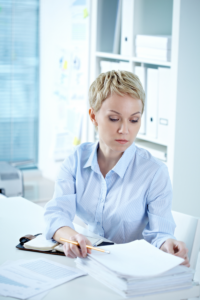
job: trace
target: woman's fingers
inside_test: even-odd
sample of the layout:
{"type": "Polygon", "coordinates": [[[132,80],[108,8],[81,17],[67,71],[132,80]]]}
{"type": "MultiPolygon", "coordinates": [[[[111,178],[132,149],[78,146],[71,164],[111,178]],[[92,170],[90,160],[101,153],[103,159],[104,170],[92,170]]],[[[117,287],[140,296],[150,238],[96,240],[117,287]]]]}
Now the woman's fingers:
{"type": "Polygon", "coordinates": [[[187,249],[183,249],[179,251],[174,254],[176,256],[183,258],[187,257],[187,249]]]}
{"type": "MultiPolygon", "coordinates": [[[[86,237],[85,242],[86,240],[86,245],[88,245],[92,246],[92,244],[86,237]]],[[[85,249],[87,249],[87,253],[90,254],[91,254],[91,252],[92,250],[88,248],[85,249]]]]}
{"type": "Polygon", "coordinates": [[[160,249],[168,253],[175,255],[175,256],[180,257],[184,259],[184,262],[181,264],[188,267],[190,266],[188,256],[188,249],[186,247],[185,243],[180,241],[177,241],[173,239],[168,239],[161,245],[160,249]]]}
{"type": "Polygon", "coordinates": [[[175,256],[181,257],[182,258],[187,259],[188,255],[188,249],[186,247],[185,243],[177,241],[177,243],[175,247],[176,251],[175,252],[175,256]]]}
{"type": "Polygon", "coordinates": [[[76,235],[71,237],[70,239],[73,241],[78,242],[79,246],[69,243],[65,243],[64,246],[64,252],[67,257],[74,258],[78,257],[82,258],[87,256],[87,253],[91,253],[91,250],[86,248],[86,245],[90,245],[92,246],[91,242],[84,236],[80,234],[78,234],[76,235]]]}
{"type": "Polygon", "coordinates": [[[81,257],[81,253],[78,247],[79,246],[73,245],[75,244],[70,244],[69,246],[71,251],[75,256],[76,257],[81,257]]]}
{"type": "Polygon", "coordinates": [[[183,263],[180,264],[188,267],[190,267],[189,259],[186,257],[183,263]]]}
{"type": "Polygon", "coordinates": [[[70,258],[75,258],[78,256],[75,256],[73,252],[71,250],[68,243],[66,243],[63,245],[63,249],[66,256],[70,258]]]}
{"type": "Polygon", "coordinates": [[[187,250],[186,246],[184,242],[177,241],[176,245],[175,246],[175,256],[180,257],[184,259],[184,262],[180,264],[188,267],[190,267],[190,265],[188,257],[188,248],[187,250]]]}
{"type": "Polygon", "coordinates": [[[92,246],[91,242],[84,236],[80,235],[78,235],[77,238],[77,240],[80,246],[81,254],[82,256],[80,257],[86,257],[87,255],[87,253],[91,253],[91,250],[87,248],[86,249],[86,245],[88,245],[92,246]]]}
{"type": "Polygon", "coordinates": [[[91,254],[91,249],[88,249],[87,247],[87,253],[90,254],[91,254]]]}
{"type": "Polygon", "coordinates": [[[85,237],[81,236],[78,236],[77,239],[78,242],[80,247],[81,257],[86,257],[87,253],[87,251],[85,237]]]}
{"type": "Polygon", "coordinates": [[[181,255],[186,255],[188,252],[188,248],[187,250],[186,246],[184,242],[177,241],[175,244],[174,249],[175,247],[175,253],[177,254],[179,253],[181,255]]]}
{"type": "Polygon", "coordinates": [[[73,259],[76,258],[78,258],[71,252],[72,253],[68,255],[68,257],[73,259]]]}

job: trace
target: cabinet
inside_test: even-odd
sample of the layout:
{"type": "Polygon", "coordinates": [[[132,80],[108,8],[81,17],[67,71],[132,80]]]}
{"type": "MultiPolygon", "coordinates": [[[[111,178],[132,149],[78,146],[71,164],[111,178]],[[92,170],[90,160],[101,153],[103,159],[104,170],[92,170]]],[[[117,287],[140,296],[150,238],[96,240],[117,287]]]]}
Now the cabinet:
{"type": "MultiPolygon", "coordinates": [[[[106,29],[106,25],[112,17],[107,10],[107,4],[116,6],[117,0],[92,0],[91,19],[90,68],[90,82],[91,84],[100,73],[100,62],[103,60],[109,60],[115,62],[124,61],[129,63],[133,73],[136,66],[144,66],[152,68],[165,67],[171,69],[170,98],[169,136],[167,142],[160,139],[152,138],[146,135],[138,134],[136,143],[140,141],[150,143],[152,147],[163,147],[167,153],[167,164],[173,187],[174,196],[173,203],[173,209],[181,212],[186,213],[200,217],[200,116],[200,98],[198,88],[200,81],[199,71],[200,69],[200,38],[199,34],[200,22],[199,14],[200,8],[200,1],[196,0],[126,0],[130,8],[129,16],[130,22],[130,55],[113,54],[108,42],[108,34],[112,28],[106,29]],[[135,36],[138,34],[155,35],[172,35],[171,62],[164,62],[139,58],[135,56],[135,36]]],[[[88,141],[95,141],[95,131],[93,126],[90,122],[88,125],[88,141]]]]}

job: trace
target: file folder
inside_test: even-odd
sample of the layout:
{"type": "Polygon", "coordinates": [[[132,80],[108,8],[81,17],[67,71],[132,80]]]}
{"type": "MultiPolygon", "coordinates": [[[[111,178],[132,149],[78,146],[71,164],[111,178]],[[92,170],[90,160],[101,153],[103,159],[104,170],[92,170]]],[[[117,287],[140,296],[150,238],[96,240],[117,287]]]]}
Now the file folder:
{"type": "Polygon", "coordinates": [[[147,136],[154,138],[158,138],[158,73],[158,69],[154,69],[148,68],[147,71],[147,94],[146,119],[146,132],[147,136]]]}
{"type": "Polygon", "coordinates": [[[132,32],[132,28],[130,28],[134,25],[132,23],[133,17],[132,17],[134,1],[132,0],[122,0],[122,21],[121,40],[121,54],[123,55],[132,56],[133,42],[132,32]]]}
{"type": "Polygon", "coordinates": [[[159,76],[158,77],[158,83],[159,81],[158,88],[158,139],[159,139],[166,142],[167,144],[168,138],[169,119],[170,103],[171,96],[170,95],[171,87],[170,80],[171,70],[168,68],[159,68],[158,71],[159,76]]]}
{"type": "MultiPolygon", "coordinates": [[[[135,66],[135,73],[139,78],[143,87],[143,88],[146,93],[146,72],[147,68],[145,67],[139,66],[135,66]]],[[[141,126],[139,132],[139,134],[146,134],[146,108],[145,106],[141,121],[141,126]]]]}

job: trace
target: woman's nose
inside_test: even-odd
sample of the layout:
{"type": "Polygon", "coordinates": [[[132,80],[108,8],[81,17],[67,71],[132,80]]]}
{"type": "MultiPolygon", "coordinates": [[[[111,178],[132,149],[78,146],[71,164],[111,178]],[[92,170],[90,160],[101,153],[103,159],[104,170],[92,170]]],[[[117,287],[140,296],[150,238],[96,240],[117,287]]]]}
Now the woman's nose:
{"type": "Polygon", "coordinates": [[[119,133],[127,134],[128,132],[128,126],[127,122],[123,122],[122,124],[121,122],[121,125],[119,129],[119,133]]]}

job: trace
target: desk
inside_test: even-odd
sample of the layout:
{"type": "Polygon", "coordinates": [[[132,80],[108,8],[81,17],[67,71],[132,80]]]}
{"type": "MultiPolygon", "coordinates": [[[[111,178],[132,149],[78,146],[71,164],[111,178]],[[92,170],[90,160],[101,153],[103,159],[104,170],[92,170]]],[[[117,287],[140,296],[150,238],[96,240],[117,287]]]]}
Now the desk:
{"type": "MultiPolygon", "coordinates": [[[[75,267],[75,261],[69,258],[61,256],[48,255],[44,254],[18,250],[15,246],[19,243],[19,238],[26,234],[34,234],[43,232],[45,224],[43,218],[43,208],[21,197],[14,197],[10,198],[0,198],[0,232],[1,238],[0,261],[0,265],[7,260],[30,259],[35,259],[40,257],[44,257],[54,261],[71,267],[75,267]]],[[[123,298],[96,280],[89,276],[84,276],[76,279],[51,290],[48,293],[43,299],[46,300],[53,300],[57,299],[62,300],[88,300],[92,299],[99,300],[118,300],[123,298]]],[[[192,288],[192,289],[144,297],[131,298],[137,300],[174,300],[191,298],[196,297],[200,294],[200,287],[199,285],[192,288]]],[[[13,300],[13,298],[0,296],[0,299],[13,300]]]]}

